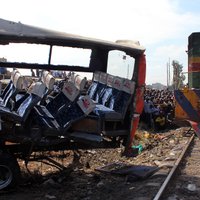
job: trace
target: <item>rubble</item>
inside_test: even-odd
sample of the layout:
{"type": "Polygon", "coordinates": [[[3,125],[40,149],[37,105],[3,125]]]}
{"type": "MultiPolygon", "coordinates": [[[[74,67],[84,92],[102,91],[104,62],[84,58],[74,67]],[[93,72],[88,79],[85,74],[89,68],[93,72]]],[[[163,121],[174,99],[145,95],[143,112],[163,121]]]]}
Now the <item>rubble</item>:
{"type": "MultiPolygon", "coordinates": [[[[117,200],[126,199],[125,197],[133,195],[134,198],[142,199],[142,194],[152,191],[159,186],[159,181],[157,182],[152,181],[152,177],[158,179],[166,176],[175,161],[174,156],[181,150],[185,143],[186,139],[184,133],[188,130],[188,126],[183,128],[175,129],[160,133],[151,132],[146,130],[139,129],[136,134],[135,140],[133,145],[135,146],[142,145],[142,151],[135,157],[128,157],[122,156],[123,147],[115,149],[99,149],[79,150],[75,162],[74,159],[74,155],[73,151],[65,151],[67,157],[59,162],[66,167],[65,171],[61,172],[57,169],[52,167],[50,168],[44,164],[40,165],[36,162],[30,162],[28,166],[30,171],[34,172],[36,167],[38,171],[37,172],[42,178],[37,179],[38,181],[32,181],[30,187],[20,186],[27,196],[29,196],[29,200],[33,200],[32,193],[41,193],[37,200],[43,199],[47,194],[58,199],[71,199],[73,200],[86,199],[90,200],[113,199],[117,200]],[[125,165],[123,166],[147,166],[154,170],[153,173],[147,176],[143,172],[144,177],[142,178],[133,173],[123,175],[118,175],[111,173],[103,173],[95,170],[111,164],[112,163],[120,163],[125,165]],[[145,190],[145,185],[147,184],[150,190],[145,190]],[[53,191],[50,195],[49,190],[53,191]],[[122,190],[124,194],[120,194],[122,190]]],[[[9,196],[9,199],[18,200],[20,199],[20,190],[17,190],[13,195],[9,196]]],[[[21,163],[21,167],[24,172],[23,176],[25,180],[27,176],[23,161],[21,163]]],[[[192,184],[187,187],[193,189],[192,184]]],[[[6,193],[3,198],[7,198],[6,193]]],[[[37,175],[33,173],[33,177],[37,175]]]]}

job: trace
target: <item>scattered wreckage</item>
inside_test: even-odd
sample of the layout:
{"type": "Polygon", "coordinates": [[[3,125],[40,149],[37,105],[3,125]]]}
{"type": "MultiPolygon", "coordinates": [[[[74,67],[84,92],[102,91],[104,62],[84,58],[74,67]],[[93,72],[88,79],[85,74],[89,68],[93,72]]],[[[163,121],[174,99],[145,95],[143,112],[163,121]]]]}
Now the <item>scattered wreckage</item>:
{"type": "MultiPolygon", "coordinates": [[[[146,64],[144,52],[146,50],[141,46],[132,41],[121,40],[116,42],[111,42],[88,38],[80,36],[57,32],[0,19],[0,47],[5,47],[13,44],[21,44],[36,45],[37,49],[40,45],[48,47],[48,63],[17,62],[15,61],[0,62],[0,67],[12,68],[11,78],[9,82],[2,92],[0,102],[1,129],[0,134],[0,189],[4,189],[16,184],[20,173],[20,169],[17,159],[23,159],[27,164],[32,158],[31,156],[33,152],[39,152],[65,150],[69,149],[116,148],[123,144],[125,147],[123,152],[127,155],[131,154],[131,148],[135,133],[143,107],[143,95],[145,79],[146,64]],[[88,66],[83,66],[60,64],[52,64],[55,47],[74,49],[89,50],[89,62],[88,66]],[[29,79],[21,74],[21,69],[37,70],[39,77],[29,77],[29,79]],[[54,70],[58,71],[62,69],[67,75],[58,79],[52,75],[54,70]],[[81,74],[86,73],[92,76],[92,80],[89,86],[85,76],[81,74]],[[116,73],[122,75],[124,72],[125,76],[120,76],[116,73]],[[116,60],[120,59],[121,63],[116,60]]],[[[79,61],[80,53],[72,57],[79,61]]],[[[41,157],[34,157],[35,160],[41,160],[41,157]]],[[[55,163],[49,156],[48,161],[55,163]]]]}

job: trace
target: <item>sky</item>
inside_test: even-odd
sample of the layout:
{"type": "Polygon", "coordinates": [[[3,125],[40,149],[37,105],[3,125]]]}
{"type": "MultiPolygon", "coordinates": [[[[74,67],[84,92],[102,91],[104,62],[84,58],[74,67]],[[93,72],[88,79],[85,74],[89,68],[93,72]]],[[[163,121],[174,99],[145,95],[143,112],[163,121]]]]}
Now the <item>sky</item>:
{"type": "Polygon", "coordinates": [[[187,54],[188,36],[193,32],[200,32],[200,0],[125,0],[65,0],[19,0],[15,1],[11,0],[1,0],[1,11],[0,18],[13,21],[54,30],[90,37],[113,41],[120,39],[137,40],[146,49],[145,53],[147,62],[146,83],[149,84],[159,82],[166,85],[167,81],[167,63],[171,63],[174,59],[183,65],[183,71],[187,73],[187,54]]]}

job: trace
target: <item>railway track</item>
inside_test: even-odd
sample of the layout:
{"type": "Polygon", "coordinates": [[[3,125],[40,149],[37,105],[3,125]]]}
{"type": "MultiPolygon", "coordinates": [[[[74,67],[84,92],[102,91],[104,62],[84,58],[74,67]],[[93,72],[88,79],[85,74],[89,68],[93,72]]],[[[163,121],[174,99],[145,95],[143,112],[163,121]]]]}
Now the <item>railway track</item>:
{"type": "MultiPolygon", "coordinates": [[[[159,168],[157,172],[147,179],[143,180],[141,184],[139,183],[137,188],[138,192],[131,197],[126,199],[135,200],[169,200],[200,199],[199,195],[196,199],[195,195],[198,195],[198,185],[200,188],[200,184],[197,184],[198,180],[194,184],[191,180],[190,173],[188,176],[188,169],[190,172],[193,167],[193,172],[198,171],[195,168],[197,164],[200,167],[200,156],[199,158],[200,140],[196,136],[194,132],[190,130],[189,132],[185,131],[182,131],[182,135],[179,139],[175,144],[170,145],[170,139],[169,142],[169,146],[163,148],[164,154],[157,152],[160,157],[160,160],[157,156],[157,161],[155,158],[153,161],[159,168]],[[181,187],[189,196],[184,197],[185,193],[181,192],[181,187]],[[194,195],[191,199],[191,192],[194,195]],[[186,181],[183,185],[183,178],[185,182],[186,181]],[[167,152],[167,147],[169,149],[167,152]],[[187,181],[185,180],[187,176],[187,181]],[[178,188],[176,187],[178,183],[178,188]],[[187,168],[190,167],[190,169],[187,168]]],[[[200,180],[200,168],[199,168],[199,178],[200,180]]]]}
{"type": "Polygon", "coordinates": [[[167,189],[164,193],[161,199],[165,200],[179,200],[177,199],[186,200],[199,200],[200,198],[200,157],[199,153],[200,147],[200,139],[196,137],[195,136],[186,150],[185,155],[178,166],[178,168],[174,176],[170,181],[169,187],[167,189]]]}
{"type": "MultiPolygon", "coordinates": [[[[179,155],[177,160],[175,161],[174,166],[173,166],[165,180],[161,186],[158,192],[154,198],[152,199],[155,200],[160,200],[162,198],[163,200],[163,196],[162,196],[165,191],[166,193],[165,189],[166,190],[168,185],[173,181],[174,181],[174,176],[176,172],[177,174],[177,170],[181,163],[186,153],[190,148],[192,143],[195,136],[194,132],[188,139],[188,141],[184,148],[183,148],[181,153],[180,151],[180,155],[179,155]]],[[[175,197],[176,199],[176,195],[172,194],[172,197],[171,198],[175,197]]],[[[167,191],[171,193],[173,191],[171,190],[169,191],[167,191]]],[[[200,144],[199,142],[199,146],[200,148],[200,144]]],[[[200,162],[200,159],[199,160],[200,162]]],[[[169,196],[170,198],[170,195],[169,196]]]]}
{"type": "Polygon", "coordinates": [[[145,195],[132,199],[151,200],[200,200],[200,158],[199,153],[200,145],[200,141],[192,131],[189,136],[183,138],[181,143],[177,146],[171,149],[171,158],[170,160],[170,155],[167,159],[163,159],[160,163],[158,161],[157,164],[160,165],[160,170],[156,173],[149,179],[147,180],[145,186],[151,186],[147,188],[152,190],[145,195]],[[177,152],[173,154],[172,152],[177,152]],[[165,162],[167,160],[170,162],[165,162]]]}

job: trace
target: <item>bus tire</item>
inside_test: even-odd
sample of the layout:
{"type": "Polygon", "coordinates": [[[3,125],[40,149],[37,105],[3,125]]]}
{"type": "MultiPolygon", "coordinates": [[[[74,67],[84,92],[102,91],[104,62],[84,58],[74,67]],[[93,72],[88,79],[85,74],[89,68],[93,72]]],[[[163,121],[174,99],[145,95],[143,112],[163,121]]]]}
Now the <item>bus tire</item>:
{"type": "Polygon", "coordinates": [[[4,153],[0,153],[0,190],[4,189],[8,189],[13,187],[17,185],[19,183],[20,177],[20,168],[18,163],[15,157],[10,154],[3,152],[4,153]]]}

